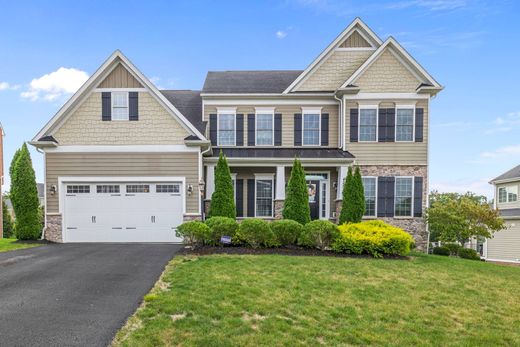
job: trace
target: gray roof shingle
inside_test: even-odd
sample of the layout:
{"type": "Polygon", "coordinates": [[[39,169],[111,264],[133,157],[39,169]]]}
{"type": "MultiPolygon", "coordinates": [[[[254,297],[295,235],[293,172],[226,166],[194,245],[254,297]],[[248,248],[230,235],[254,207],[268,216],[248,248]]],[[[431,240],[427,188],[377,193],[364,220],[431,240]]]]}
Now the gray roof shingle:
{"type": "Polygon", "coordinates": [[[160,92],[187,118],[189,122],[195,126],[202,134],[204,134],[206,126],[205,122],[202,121],[202,100],[200,95],[201,91],[185,90],[161,90],[160,92]]]}
{"type": "Polygon", "coordinates": [[[300,70],[280,70],[278,71],[212,71],[208,72],[205,81],[202,92],[205,93],[281,93],[304,71],[300,70]]]}
{"type": "Polygon", "coordinates": [[[517,166],[501,175],[493,179],[491,182],[499,181],[509,179],[520,178],[520,165],[517,166]]]}

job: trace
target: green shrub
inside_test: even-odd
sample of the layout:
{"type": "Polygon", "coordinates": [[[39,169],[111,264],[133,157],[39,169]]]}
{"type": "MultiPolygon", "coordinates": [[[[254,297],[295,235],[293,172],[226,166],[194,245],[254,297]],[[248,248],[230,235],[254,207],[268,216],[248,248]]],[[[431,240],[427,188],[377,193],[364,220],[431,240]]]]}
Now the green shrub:
{"type": "Polygon", "coordinates": [[[234,190],[230,170],[226,159],[221,150],[215,171],[215,177],[214,181],[215,185],[215,189],[211,197],[211,201],[208,213],[209,217],[221,216],[236,219],[236,212],[234,190]]]}
{"type": "Polygon", "coordinates": [[[480,255],[475,250],[467,248],[461,248],[460,250],[459,248],[458,256],[461,258],[473,260],[480,260],[480,255]]]}
{"type": "Polygon", "coordinates": [[[340,224],[347,223],[358,223],[362,221],[362,218],[365,212],[365,207],[364,188],[359,167],[356,167],[354,175],[352,172],[352,167],[349,166],[347,176],[344,181],[342,195],[342,205],[340,213],[339,222],[340,224]]]}
{"type": "Polygon", "coordinates": [[[226,217],[213,217],[206,220],[205,222],[210,229],[210,233],[209,244],[214,245],[219,245],[222,236],[229,236],[233,239],[238,229],[238,223],[234,219],[226,217]]]}
{"type": "Polygon", "coordinates": [[[451,253],[449,249],[443,246],[439,246],[441,247],[434,247],[432,251],[433,254],[435,255],[446,256],[450,256],[451,253]]]}
{"type": "Polygon", "coordinates": [[[457,255],[458,255],[459,250],[463,248],[458,244],[456,243],[446,243],[442,245],[450,251],[450,255],[456,256],[457,255]]]}
{"type": "Polygon", "coordinates": [[[299,160],[295,158],[293,165],[288,183],[287,182],[286,194],[286,198],[284,202],[284,207],[282,213],[284,219],[289,219],[294,220],[303,225],[310,221],[310,212],[308,190],[305,176],[305,172],[299,160]]]}
{"type": "Polygon", "coordinates": [[[264,220],[256,218],[249,218],[251,219],[246,219],[240,223],[238,232],[241,240],[248,245],[254,248],[262,247],[270,247],[276,245],[276,239],[273,232],[270,227],[268,222],[264,220]]]}
{"type": "Polygon", "coordinates": [[[270,225],[271,229],[275,236],[278,242],[282,246],[295,245],[304,227],[299,223],[293,220],[285,219],[287,220],[279,220],[273,221],[270,225]]]}
{"type": "Polygon", "coordinates": [[[403,230],[378,220],[364,222],[344,224],[338,227],[339,231],[339,236],[331,247],[338,252],[356,254],[368,254],[378,258],[384,255],[407,255],[414,244],[412,236],[403,230]]]}
{"type": "Polygon", "coordinates": [[[314,247],[323,250],[329,248],[336,238],[338,234],[337,226],[331,222],[326,220],[315,220],[308,223],[304,226],[302,231],[298,240],[298,244],[305,247],[314,247]]]}
{"type": "Polygon", "coordinates": [[[207,243],[210,241],[211,233],[210,229],[207,224],[200,221],[189,221],[182,224],[177,228],[176,233],[177,237],[183,237],[184,243],[194,246],[195,245],[202,245],[207,243]]]}

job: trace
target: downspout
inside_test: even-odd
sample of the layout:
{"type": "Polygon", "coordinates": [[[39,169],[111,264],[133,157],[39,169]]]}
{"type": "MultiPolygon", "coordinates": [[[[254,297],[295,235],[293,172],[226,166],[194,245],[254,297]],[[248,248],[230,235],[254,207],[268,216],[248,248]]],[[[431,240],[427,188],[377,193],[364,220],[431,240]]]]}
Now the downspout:
{"type": "Polygon", "coordinates": [[[339,137],[338,146],[339,148],[343,148],[343,135],[344,127],[343,123],[344,119],[343,110],[343,99],[336,96],[336,91],[333,96],[338,102],[339,100],[339,121],[340,131],[338,135],[339,137]]]}
{"type": "MultiPolygon", "coordinates": [[[[204,167],[203,162],[204,154],[205,154],[211,151],[212,149],[211,143],[210,142],[207,149],[201,152],[201,159],[202,173],[203,177],[202,178],[205,182],[204,171],[204,167]]],[[[205,218],[205,208],[204,210],[205,205],[205,201],[204,196],[201,196],[201,217],[203,221],[205,218]]]]}

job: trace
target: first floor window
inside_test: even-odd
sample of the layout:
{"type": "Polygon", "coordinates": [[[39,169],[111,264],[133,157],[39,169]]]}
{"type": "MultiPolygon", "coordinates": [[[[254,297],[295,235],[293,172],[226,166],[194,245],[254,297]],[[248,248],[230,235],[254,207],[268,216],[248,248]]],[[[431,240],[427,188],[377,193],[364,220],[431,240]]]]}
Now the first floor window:
{"type": "Polygon", "coordinates": [[[218,146],[224,146],[228,145],[235,146],[235,114],[227,114],[221,113],[223,114],[218,114],[218,146]]]}
{"type": "Polygon", "coordinates": [[[274,114],[256,114],[256,145],[273,145],[273,129],[274,127],[273,123],[274,114]]]}
{"type": "Polygon", "coordinates": [[[414,109],[410,108],[398,108],[396,111],[396,128],[395,141],[413,141],[414,112],[414,109]]]}
{"type": "Polygon", "coordinates": [[[413,188],[413,178],[409,177],[395,177],[395,216],[412,216],[412,210],[413,188]]]}
{"type": "Polygon", "coordinates": [[[112,102],[112,109],[111,116],[112,120],[129,120],[129,109],[128,96],[128,92],[112,92],[111,96],[112,102]]]}
{"type": "Polygon", "coordinates": [[[365,216],[376,216],[376,177],[363,177],[362,180],[364,189],[365,205],[365,216]]]}
{"type": "Polygon", "coordinates": [[[359,142],[364,142],[377,141],[377,108],[362,108],[359,112],[359,142]]]}
{"type": "Polygon", "coordinates": [[[515,185],[513,186],[500,187],[499,190],[499,197],[498,202],[501,203],[516,202],[518,197],[518,186],[515,185]]]}
{"type": "Polygon", "coordinates": [[[256,179],[256,217],[272,217],[273,211],[273,179],[256,179]]]}
{"type": "Polygon", "coordinates": [[[307,113],[303,115],[303,142],[302,142],[305,146],[309,145],[320,146],[320,114],[307,113]]]}

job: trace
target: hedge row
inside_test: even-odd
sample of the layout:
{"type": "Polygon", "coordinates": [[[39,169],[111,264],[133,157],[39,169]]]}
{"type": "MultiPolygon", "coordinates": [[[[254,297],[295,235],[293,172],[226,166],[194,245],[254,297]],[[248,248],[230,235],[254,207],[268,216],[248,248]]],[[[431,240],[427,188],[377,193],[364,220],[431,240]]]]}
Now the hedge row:
{"type": "Polygon", "coordinates": [[[447,256],[457,256],[461,258],[473,260],[480,260],[480,256],[478,252],[472,249],[466,248],[454,243],[449,243],[442,246],[433,248],[432,253],[436,255],[447,256]]]}

